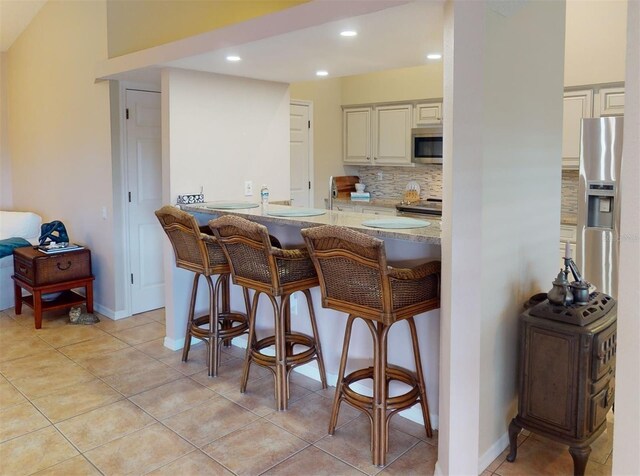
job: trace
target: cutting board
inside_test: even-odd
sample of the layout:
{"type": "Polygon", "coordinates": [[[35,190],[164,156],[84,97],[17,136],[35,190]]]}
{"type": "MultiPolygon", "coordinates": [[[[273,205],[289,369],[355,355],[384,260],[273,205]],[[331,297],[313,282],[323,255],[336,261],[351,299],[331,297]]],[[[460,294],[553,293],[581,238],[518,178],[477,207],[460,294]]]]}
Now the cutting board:
{"type": "Polygon", "coordinates": [[[359,182],[359,176],[338,176],[334,177],[335,189],[337,193],[337,198],[350,198],[350,193],[356,191],[355,184],[359,182]]]}

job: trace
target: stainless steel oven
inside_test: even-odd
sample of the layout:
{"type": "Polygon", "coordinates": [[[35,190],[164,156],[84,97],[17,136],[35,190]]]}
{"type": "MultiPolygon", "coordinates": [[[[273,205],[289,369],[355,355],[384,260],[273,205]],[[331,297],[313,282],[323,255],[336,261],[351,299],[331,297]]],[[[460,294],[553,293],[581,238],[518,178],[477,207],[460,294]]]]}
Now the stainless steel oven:
{"type": "Polygon", "coordinates": [[[412,129],[412,162],[420,164],[442,164],[443,156],[443,130],[441,125],[433,125],[435,126],[412,129]]]}

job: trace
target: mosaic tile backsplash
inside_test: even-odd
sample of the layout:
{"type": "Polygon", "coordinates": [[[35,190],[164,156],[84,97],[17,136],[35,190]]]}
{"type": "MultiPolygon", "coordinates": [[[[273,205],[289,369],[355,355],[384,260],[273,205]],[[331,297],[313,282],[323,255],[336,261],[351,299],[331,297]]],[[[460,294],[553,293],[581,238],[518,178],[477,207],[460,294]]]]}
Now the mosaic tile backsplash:
{"type": "MultiPolygon", "coordinates": [[[[415,181],[420,185],[420,198],[424,200],[431,197],[442,198],[442,165],[426,165],[413,168],[405,167],[377,167],[365,166],[357,167],[357,174],[366,186],[366,190],[370,192],[373,199],[396,199],[401,200],[408,182],[415,181]]],[[[578,170],[563,170],[562,177],[561,213],[564,220],[574,221],[577,214],[577,208],[578,170]]]]}
{"type": "Polygon", "coordinates": [[[407,185],[410,181],[414,181],[418,183],[420,187],[420,198],[424,200],[431,197],[438,198],[442,197],[442,165],[426,165],[413,168],[405,167],[377,167],[365,166],[357,167],[357,174],[360,178],[360,181],[366,185],[366,190],[371,193],[372,198],[377,199],[396,199],[401,200],[407,185]]]}

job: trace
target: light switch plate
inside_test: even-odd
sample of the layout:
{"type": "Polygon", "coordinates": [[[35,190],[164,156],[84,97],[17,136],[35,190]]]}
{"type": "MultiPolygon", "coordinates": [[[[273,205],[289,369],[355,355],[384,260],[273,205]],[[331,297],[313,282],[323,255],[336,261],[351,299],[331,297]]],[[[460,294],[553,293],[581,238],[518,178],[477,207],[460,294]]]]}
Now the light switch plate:
{"type": "Polygon", "coordinates": [[[245,181],[244,184],[244,195],[247,196],[252,196],[253,194],[253,190],[252,181],[245,181]]]}

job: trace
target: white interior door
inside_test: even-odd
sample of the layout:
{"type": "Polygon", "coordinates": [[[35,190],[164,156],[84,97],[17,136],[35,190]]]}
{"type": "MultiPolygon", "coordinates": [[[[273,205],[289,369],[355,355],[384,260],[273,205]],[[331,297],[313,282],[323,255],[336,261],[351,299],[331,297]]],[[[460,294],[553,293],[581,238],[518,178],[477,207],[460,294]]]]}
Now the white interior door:
{"type": "Polygon", "coordinates": [[[128,208],[130,266],[131,312],[135,314],[164,306],[164,279],[162,249],[163,231],[153,211],[162,206],[161,143],[161,106],[159,93],[135,90],[126,90],[126,121],[128,208]]]}
{"type": "Polygon", "coordinates": [[[309,207],[313,205],[312,194],[312,166],[310,148],[310,106],[306,104],[292,104],[290,106],[290,197],[292,200],[292,205],[302,207],[309,207]]]}

